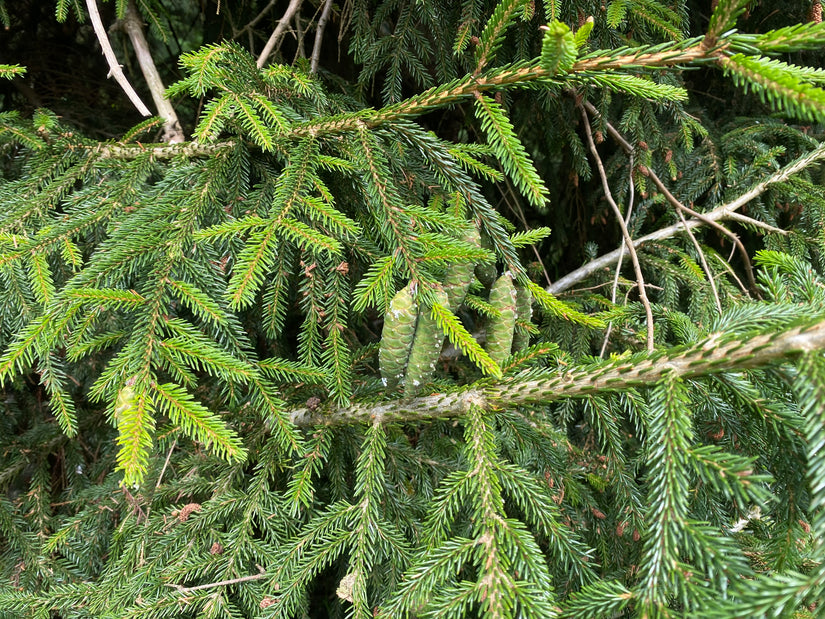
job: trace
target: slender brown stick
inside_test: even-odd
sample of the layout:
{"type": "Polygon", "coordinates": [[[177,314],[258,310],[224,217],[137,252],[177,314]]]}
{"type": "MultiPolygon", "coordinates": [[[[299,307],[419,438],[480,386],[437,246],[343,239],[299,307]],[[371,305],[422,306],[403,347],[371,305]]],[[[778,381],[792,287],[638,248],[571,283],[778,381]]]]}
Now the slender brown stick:
{"type": "Polygon", "coordinates": [[[659,190],[667,200],[672,205],[678,210],[682,211],[701,221],[707,225],[719,231],[730,238],[740,253],[745,265],[745,270],[748,280],[750,286],[755,295],[759,296],[750,259],[746,249],[737,235],[722,225],[706,216],[691,209],[680,202],[666,187],[658,176],[651,170],[643,165],[639,167],[640,172],[651,179],[659,190]]]}
{"type": "Polygon", "coordinates": [[[233,39],[237,38],[246,32],[251,30],[274,6],[276,4],[276,0],[270,0],[268,4],[258,13],[259,14],[242,28],[236,32],[233,27],[233,39]]]}
{"type": "Polygon", "coordinates": [[[135,6],[134,1],[130,0],[127,6],[125,17],[122,21],[122,26],[129,37],[135,52],[140,67],[159,115],[164,119],[164,136],[162,141],[170,143],[182,143],[185,139],[176,113],[170,102],[165,96],[165,87],[155,65],[149,46],[144,34],[142,19],[135,6]]]}
{"type": "Polygon", "coordinates": [[[206,584],[189,587],[185,587],[174,584],[168,584],[166,585],[174,588],[181,593],[187,593],[199,590],[227,586],[255,580],[259,580],[264,578],[268,575],[261,569],[259,574],[250,575],[233,579],[224,580],[206,584]]]}
{"type": "Polygon", "coordinates": [[[789,232],[782,229],[739,213],[730,213],[728,219],[748,225],[766,230],[772,233],[788,236],[789,232]]]}
{"type": "MultiPolygon", "coordinates": [[[[703,214],[706,219],[717,221],[729,219],[736,211],[765,192],[770,186],[784,181],[816,162],[825,158],[825,142],[807,154],[799,158],[753,187],[730,202],[721,205],[703,214]]],[[[616,263],[621,251],[617,249],[591,261],[559,279],[545,289],[550,293],[556,295],[566,290],[600,270],[616,263]]],[[[669,238],[683,230],[683,224],[679,222],[634,240],[634,247],[638,247],[642,244],[669,238]]],[[[701,220],[689,219],[686,224],[691,228],[705,225],[701,220]]]]}
{"type": "Polygon", "coordinates": [[[291,21],[293,16],[302,4],[302,0],[290,0],[289,5],[269,38],[257,60],[257,65],[259,69],[265,65],[268,58],[279,42],[281,37],[291,21]]]}
{"type": "Polygon", "coordinates": [[[717,309],[718,313],[721,315],[723,311],[715,282],[714,276],[707,263],[704,253],[695,236],[688,225],[682,210],[677,208],[676,211],[681,221],[684,226],[685,230],[698,254],[700,261],[708,279],[717,309]]]}
{"type": "Polygon", "coordinates": [[[322,13],[319,19],[315,34],[313,49],[311,56],[311,62],[310,69],[311,73],[316,73],[318,69],[324,31],[328,20],[332,5],[332,0],[326,0],[322,13]]]}
{"type": "Polygon", "coordinates": [[[124,74],[111,45],[101,19],[95,0],[85,0],[94,31],[99,42],[110,69],[110,75],[116,80],[132,103],[142,116],[151,116],[152,114],[128,81],[124,74]]]}
{"type": "Polygon", "coordinates": [[[625,245],[626,245],[632,261],[636,277],[640,300],[645,310],[647,326],[647,347],[651,352],[654,348],[654,325],[652,311],[645,289],[645,281],[633,242],[621,212],[612,195],[605,170],[593,139],[589,118],[585,108],[580,104],[579,108],[583,118],[585,132],[589,148],[594,158],[602,183],[604,194],[613,211],[621,230],[625,245]]]}
{"type": "MultiPolygon", "coordinates": [[[[635,190],[633,177],[634,163],[634,155],[632,150],[628,151],[629,159],[629,196],[627,212],[625,218],[625,227],[629,224],[634,204],[635,190]]],[[[624,254],[625,244],[623,243],[619,246],[620,252],[614,274],[614,279],[611,290],[611,303],[615,304],[617,291],[620,275],[624,254]]],[[[613,323],[611,320],[607,326],[599,356],[604,357],[612,331],[613,323]]]]}

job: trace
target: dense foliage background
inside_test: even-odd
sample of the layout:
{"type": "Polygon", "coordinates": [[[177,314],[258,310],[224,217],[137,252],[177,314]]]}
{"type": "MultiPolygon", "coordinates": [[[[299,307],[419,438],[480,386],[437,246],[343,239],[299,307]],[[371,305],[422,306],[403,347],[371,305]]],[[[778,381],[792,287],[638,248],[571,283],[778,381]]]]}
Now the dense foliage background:
{"type": "Polygon", "coordinates": [[[825,462],[825,280],[822,276],[825,221],[821,138],[825,101],[820,0],[784,3],[720,0],[712,6],[679,0],[533,1],[518,0],[36,1],[0,0],[0,204],[0,617],[545,617],[810,616],[822,613],[825,462]]]}

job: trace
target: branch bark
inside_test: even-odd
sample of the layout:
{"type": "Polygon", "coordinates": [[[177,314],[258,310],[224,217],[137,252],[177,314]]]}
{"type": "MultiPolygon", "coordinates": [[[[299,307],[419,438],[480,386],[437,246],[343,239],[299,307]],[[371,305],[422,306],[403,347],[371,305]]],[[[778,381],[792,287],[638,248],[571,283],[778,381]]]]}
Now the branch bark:
{"type": "Polygon", "coordinates": [[[109,144],[103,143],[92,146],[89,150],[91,155],[101,159],[120,159],[125,160],[134,159],[147,153],[158,159],[169,159],[175,157],[200,157],[213,156],[227,149],[235,147],[236,143],[232,141],[227,141],[205,144],[194,141],[184,143],[150,147],[146,147],[142,145],[122,144],[109,144]]]}
{"type": "Polygon", "coordinates": [[[158,113],[165,120],[163,141],[170,143],[182,143],[185,138],[175,111],[170,102],[165,96],[165,87],[155,65],[150,49],[143,30],[143,21],[135,6],[134,1],[130,0],[127,6],[126,14],[120,25],[128,35],[135,51],[138,62],[149,89],[158,113]]]}
{"type": "Polygon", "coordinates": [[[99,42],[110,69],[110,75],[116,80],[132,103],[142,115],[147,117],[152,115],[148,108],[142,101],[125,76],[113,50],[100,16],[95,0],[85,0],[94,31],[99,42]]]}
{"type": "Polygon", "coordinates": [[[611,360],[579,369],[526,380],[517,377],[498,383],[488,384],[458,392],[373,404],[363,404],[330,410],[301,408],[290,412],[291,421],[300,426],[387,422],[399,422],[458,417],[465,413],[472,404],[486,408],[507,407],[535,404],[545,405],[562,399],[587,396],[593,393],[651,387],[661,380],[669,371],[684,379],[730,371],[738,371],[755,368],[786,359],[792,355],[825,349],[825,316],[819,315],[814,321],[777,332],[772,330],[744,339],[737,339],[729,334],[717,333],[691,348],[676,348],[635,357],[611,360]]]}

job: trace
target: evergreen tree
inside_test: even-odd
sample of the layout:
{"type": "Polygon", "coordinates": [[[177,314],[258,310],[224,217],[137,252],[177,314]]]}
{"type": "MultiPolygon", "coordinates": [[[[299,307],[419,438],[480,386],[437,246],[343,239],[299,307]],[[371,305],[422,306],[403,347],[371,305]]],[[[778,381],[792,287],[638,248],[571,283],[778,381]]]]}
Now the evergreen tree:
{"type": "Polygon", "coordinates": [[[772,617],[820,615],[825,592],[825,263],[825,194],[821,179],[825,25],[818,0],[797,15],[742,0],[718,0],[710,16],[686,0],[533,1],[519,0],[186,3],[133,0],[39,3],[0,1],[0,18],[9,32],[0,115],[0,390],[0,617],[84,618],[457,617],[772,617]],[[78,64],[73,93],[38,92],[40,64],[28,68],[31,24],[104,54],[78,64]],[[114,80],[98,99],[101,123],[84,106],[80,82],[104,60],[114,80]],[[135,126],[127,104],[149,117],[135,126]]]}

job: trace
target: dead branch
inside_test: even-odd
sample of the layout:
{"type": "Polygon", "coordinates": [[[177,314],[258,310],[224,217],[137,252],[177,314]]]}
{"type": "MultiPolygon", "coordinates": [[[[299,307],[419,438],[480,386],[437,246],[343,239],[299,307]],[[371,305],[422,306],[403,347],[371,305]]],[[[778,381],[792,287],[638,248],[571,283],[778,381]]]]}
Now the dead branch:
{"type": "Polygon", "coordinates": [[[147,117],[152,115],[150,111],[128,81],[121,67],[113,50],[100,16],[95,0],[85,0],[94,31],[110,69],[109,75],[113,77],[121,87],[131,102],[136,107],[140,114],[147,117]]]}

